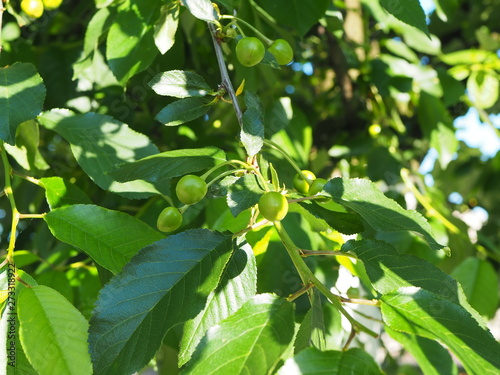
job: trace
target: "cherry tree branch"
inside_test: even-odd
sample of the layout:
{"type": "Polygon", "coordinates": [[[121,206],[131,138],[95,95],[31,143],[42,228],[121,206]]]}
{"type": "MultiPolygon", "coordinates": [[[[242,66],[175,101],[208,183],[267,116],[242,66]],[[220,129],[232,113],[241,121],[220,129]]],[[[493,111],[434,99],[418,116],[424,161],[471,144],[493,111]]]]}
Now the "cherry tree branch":
{"type": "Polygon", "coordinates": [[[230,97],[237,117],[238,122],[241,128],[243,128],[243,113],[239,105],[236,94],[231,81],[229,75],[224,59],[222,49],[219,41],[217,37],[217,32],[214,24],[208,22],[208,25],[212,38],[214,45],[216,55],[219,68],[221,75],[221,85],[226,91],[230,97]]]}

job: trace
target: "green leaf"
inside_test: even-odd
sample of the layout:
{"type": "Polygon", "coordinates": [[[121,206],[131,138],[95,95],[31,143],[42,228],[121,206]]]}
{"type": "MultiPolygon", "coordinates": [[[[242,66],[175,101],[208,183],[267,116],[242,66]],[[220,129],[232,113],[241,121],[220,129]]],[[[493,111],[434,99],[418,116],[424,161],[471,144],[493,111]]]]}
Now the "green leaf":
{"type": "Polygon", "coordinates": [[[97,8],[99,9],[100,8],[106,7],[110,5],[115,1],[113,0],[94,0],[97,8]]]}
{"type": "Polygon", "coordinates": [[[240,138],[247,152],[247,156],[255,156],[261,149],[263,145],[264,133],[264,112],[263,105],[259,97],[255,94],[249,91],[245,91],[245,103],[247,108],[243,115],[243,127],[240,134],[240,138]]]}
{"type": "Polygon", "coordinates": [[[234,8],[234,3],[233,5],[234,0],[217,0],[216,3],[218,3],[222,5],[228,10],[232,12],[234,8]]]}
{"type": "Polygon", "coordinates": [[[156,45],[158,49],[162,55],[166,53],[175,43],[175,35],[178,27],[179,19],[179,4],[175,2],[169,2],[169,4],[163,5],[161,8],[161,13],[160,17],[156,22],[154,26],[154,40],[156,45]]]}
{"type": "Polygon", "coordinates": [[[383,6],[386,11],[401,21],[422,31],[427,35],[430,36],[426,22],[426,17],[424,12],[420,4],[419,0],[405,0],[404,2],[399,0],[380,0],[380,4],[383,6]]]}
{"type": "Polygon", "coordinates": [[[301,216],[301,220],[308,222],[310,227],[313,232],[321,232],[328,231],[330,228],[326,221],[315,216],[300,204],[300,202],[297,202],[298,204],[289,205],[289,212],[296,212],[301,216]]]}
{"type": "Polygon", "coordinates": [[[442,100],[432,95],[422,92],[420,98],[418,116],[419,122],[424,134],[431,142],[431,147],[435,148],[439,154],[439,162],[443,170],[452,161],[458,148],[459,143],[455,135],[452,120],[442,100]]]}
{"type": "MultiPolygon", "coordinates": [[[[19,375],[38,375],[27,359],[23,350],[19,336],[19,315],[17,314],[19,293],[27,287],[14,277],[15,270],[18,276],[27,284],[33,286],[37,285],[36,281],[23,271],[17,267],[18,263],[14,266],[9,264],[3,266],[0,270],[0,311],[1,315],[0,322],[0,354],[0,374],[19,375]]],[[[15,255],[20,252],[16,250],[15,255]]]]}
{"type": "MultiPolygon", "coordinates": [[[[16,250],[14,253],[14,260],[17,268],[23,268],[26,266],[40,261],[40,257],[32,252],[24,250],[16,250]]],[[[1,287],[0,290],[2,290],[1,287]]]]}
{"type": "Polygon", "coordinates": [[[88,196],[77,186],[62,178],[58,177],[48,177],[40,179],[40,184],[46,191],[46,198],[50,208],[52,210],[59,207],[76,204],[91,204],[92,202],[88,196]]]}
{"type": "Polygon", "coordinates": [[[51,288],[60,293],[64,297],[71,303],[74,304],[74,293],[73,289],[68,280],[66,272],[59,270],[54,270],[50,269],[40,274],[35,276],[36,280],[39,285],[43,285],[51,288]]]}
{"type": "Polygon", "coordinates": [[[371,356],[363,350],[359,348],[352,348],[346,351],[321,351],[313,347],[311,347],[302,351],[292,358],[289,358],[279,370],[277,375],[304,375],[337,374],[341,375],[345,374],[356,375],[370,375],[383,374],[371,356]]]}
{"type": "Polygon", "coordinates": [[[427,375],[458,375],[458,370],[448,351],[435,340],[430,340],[426,338],[396,331],[386,326],[384,331],[387,333],[394,339],[401,343],[405,349],[407,351],[415,358],[422,372],[427,375]]]}
{"type": "Polygon", "coordinates": [[[500,76],[493,71],[484,71],[472,71],[467,81],[467,88],[473,102],[477,107],[485,109],[492,107],[497,101],[499,96],[500,82],[499,84],[500,76]]]}
{"type": "Polygon", "coordinates": [[[143,222],[125,213],[109,210],[102,207],[91,205],[74,205],[54,209],[48,213],[44,217],[53,235],[58,239],[84,251],[96,262],[107,269],[115,273],[119,272],[126,263],[143,247],[163,238],[163,236],[143,222]]]}
{"type": "Polygon", "coordinates": [[[458,0],[435,0],[436,10],[436,12],[438,16],[443,22],[447,22],[451,19],[452,19],[455,14],[456,10],[459,6],[458,0]]]}
{"type": "Polygon", "coordinates": [[[497,309],[499,301],[499,297],[498,276],[494,268],[490,262],[473,257],[468,257],[458,267],[454,269],[451,275],[460,283],[468,300],[472,307],[482,315],[492,319],[497,309]]]}
{"type": "Polygon", "coordinates": [[[297,30],[300,36],[304,36],[318,20],[324,16],[330,2],[329,0],[317,0],[313,1],[293,0],[276,0],[272,1],[262,0],[258,0],[258,2],[279,24],[283,24],[291,27],[297,30]]]}
{"type": "Polygon", "coordinates": [[[119,374],[132,373],[147,365],[158,349],[166,332],[175,325],[197,316],[204,307],[208,296],[219,284],[220,277],[231,254],[232,246],[232,238],[203,228],[184,232],[171,236],[146,247],[124,267],[122,271],[107,283],[102,289],[90,322],[90,350],[94,366],[94,374],[119,374]]]}
{"type": "Polygon", "coordinates": [[[498,58],[494,52],[484,50],[474,49],[465,50],[457,51],[446,54],[440,55],[440,59],[445,63],[449,65],[468,65],[479,64],[492,63],[496,62],[498,58]]]}
{"type": "Polygon", "coordinates": [[[426,261],[411,255],[400,255],[392,245],[381,241],[373,240],[351,241],[342,245],[342,250],[354,253],[363,263],[374,288],[382,295],[382,311],[385,321],[392,329],[441,341],[461,360],[463,365],[470,369],[475,368],[471,373],[477,373],[476,363],[490,369],[494,366],[500,368],[500,360],[498,356],[500,345],[496,342],[478,313],[470,306],[460,285],[454,279],[426,261]]]}
{"type": "Polygon", "coordinates": [[[158,151],[156,147],[147,136],[136,132],[127,125],[111,117],[95,113],[89,113],[77,115],[68,110],[54,110],[43,113],[39,118],[39,122],[48,129],[54,130],[70,143],[73,154],[84,171],[103,189],[123,194],[132,198],[144,198],[158,193],[157,189],[151,184],[140,181],[122,184],[115,181],[107,172],[126,162],[131,162],[157,153],[158,151]]]}
{"type": "Polygon", "coordinates": [[[121,182],[137,180],[142,180],[161,184],[165,184],[170,179],[210,168],[226,161],[225,153],[220,149],[213,147],[207,147],[196,149],[183,149],[165,152],[150,156],[132,163],[126,164],[110,172],[109,175],[121,182]]]}
{"type": "MultiPolygon", "coordinates": [[[[294,160],[298,162],[299,166],[304,167],[309,164],[309,157],[313,144],[313,136],[312,127],[307,116],[300,110],[287,105],[285,99],[281,102],[285,106],[284,110],[289,114],[287,116],[291,118],[286,128],[274,134],[271,139],[274,143],[278,145],[294,160]]],[[[282,126],[283,122],[272,118],[270,118],[268,123],[266,120],[266,129],[282,126]]],[[[277,156],[281,158],[283,156],[277,156]]]]}
{"type": "Polygon", "coordinates": [[[90,57],[97,49],[99,44],[99,40],[103,34],[107,32],[111,26],[113,22],[115,13],[113,8],[103,8],[96,12],[89,22],[86,29],[85,34],[84,40],[83,51],[79,61],[80,63],[90,57]]]}
{"type": "MultiPolygon", "coordinates": [[[[398,39],[388,39],[382,41],[383,45],[393,54],[401,57],[410,62],[414,64],[418,64],[420,60],[417,54],[407,45],[408,41],[404,42],[398,39]]],[[[418,33],[414,33],[415,35],[418,33]]]]}
{"type": "MultiPolygon", "coordinates": [[[[93,85],[94,89],[97,91],[108,88],[110,86],[117,86],[119,84],[109,67],[103,55],[99,49],[96,49],[90,56],[83,60],[73,64],[73,80],[78,80],[81,82],[85,82],[85,85],[93,85]]],[[[82,101],[83,108],[90,108],[90,103],[84,102],[82,101]]],[[[120,104],[120,111],[124,110],[128,106],[120,104]]]]}
{"type": "Polygon", "coordinates": [[[209,294],[205,308],[193,319],[187,321],[184,325],[182,338],[180,343],[179,358],[179,366],[184,365],[191,357],[199,343],[209,328],[217,324],[224,319],[236,312],[243,304],[254,296],[256,292],[257,272],[256,263],[252,248],[241,237],[234,246],[235,250],[222,275],[220,282],[216,289],[209,294]]]}
{"type": "Polygon", "coordinates": [[[300,205],[317,218],[322,219],[332,228],[343,234],[349,235],[359,233],[364,231],[364,226],[359,215],[351,213],[338,212],[329,210],[314,202],[303,201],[298,203],[300,205]]]}
{"type": "Polygon", "coordinates": [[[466,65],[456,65],[448,70],[448,74],[456,80],[461,81],[467,78],[470,74],[471,73],[470,66],[466,65]]]}
{"type": "MultiPolygon", "coordinates": [[[[226,203],[225,199],[210,199],[206,208],[205,211],[206,222],[209,227],[215,230],[223,232],[228,231],[232,233],[237,233],[247,228],[251,220],[252,215],[251,210],[247,210],[240,213],[238,216],[234,217],[226,203]]],[[[215,187],[211,184],[211,188],[215,187]]],[[[237,181],[237,178],[233,179],[237,181]]]]}
{"type": "Polygon", "coordinates": [[[211,89],[208,85],[203,77],[196,73],[188,71],[177,70],[173,70],[158,74],[147,84],[159,95],[177,97],[177,98],[198,97],[206,96],[211,89]]]}
{"type": "Polygon", "coordinates": [[[256,176],[252,174],[247,174],[237,179],[234,183],[229,186],[227,197],[227,203],[233,216],[235,217],[240,213],[258,203],[259,199],[264,192],[258,183],[256,176]]]}
{"type": "Polygon", "coordinates": [[[212,21],[216,20],[214,8],[210,0],[181,0],[182,4],[186,7],[193,16],[201,20],[206,21],[212,21]]]}
{"type": "Polygon", "coordinates": [[[18,301],[18,315],[20,323],[19,333],[23,348],[29,361],[40,375],[64,374],[73,375],[81,374],[86,375],[92,373],[92,366],[88,352],[87,339],[88,323],[80,312],[61,295],[49,287],[40,285],[29,288],[21,290],[18,301]]]}
{"type": "MultiPolygon", "coordinates": [[[[266,133],[270,138],[272,135],[289,126],[294,114],[294,109],[292,106],[291,101],[289,97],[282,97],[277,100],[273,102],[271,108],[265,112],[265,117],[264,122],[266,125],[266,133]]],[[[298,120],[301,121],[302,119],[298,120]]]]}
{"type": "Polygon", "coordinates": [[[176,126],[196,119],[206,114],[213,103],[203,98],[193,97],[189,97],[178,100],[171,103],[166,106],[156,115],[155,119],[167,126],[176,126]]]}
{"type": "Polygon", "coordinates": [[[42,80],[35,67],[29,63],[16,63],[12,65],[4,68],[0,68],[0,139],[12,145],[15,144],[16,129],[23,122],[33,119],[40,114],[45,98],[46,90],[42,80]]]}
{"type": "Polygon", "coordinates": [[[271,294],[261,294],[246,302],[237,312],[209,330],[199,345],[190,362],[188,362],[182,374],[187,375],[198,374],[202,375],[221,374],[267,374],[275,366],[293,338],[294,330],[294,308],[292,303],[271,294]]]}
{"type": "Polygon", "coordinates": [[[294,344],[294,353],[298,353],[307,347],[314,346],[320,350],[324,350],[326,344],[325,335],[324,317],[321,297],[321,293],[314,287],[308,294],[310,299],[311,307],[306,314],[300,325],[300,327],[297,333],[294,344]]]}
{"type": "MultiPolygon", "coordinates": [[[[382,296],[381,309],[385,323],[395,330],[401,331],[422,336],[434,340],[438,340],[444,343],[458,358],[468,373],[473,374],[498,374],[500,370],[500,345],[488,331],[479,326],[478,322],[464,309],[443,296],[415,286],[407,286],[396,289],[382,296]]],[[[452,290],[445,290],[445,293],[452,293],[452,290]]]]}
{"type": "Polygon", "coordinates": [[[38,124],[34,121],[28,121],[19,125],[16,134],[15,147],[8,144],[4,145],[6,150],[21,166],[23,168],[34,173],[49,169],[50,167],[44,159],[39,150],[39,141],[40,137],[38,124]]]}
{"type": "Polygon", "coordinates": [[[5,264],[0,270],[0,291],[3,291],[0,295],[0,311],[6,312],[9,315],[15,315],[17,306],[15,302],[17,301],[20,292],[27,287],[25,284],[32,286],[37,285],[36,281],[28,274],[11,264],[5,264]],[[23,282],[19,281],[16,277],[16,272],[19,277],[23,282]]]}
{"type": "MultiPolygon", "coordinates": [[[[407,47],[406,48],[410,47],[416,51],[430,55],[437,55],[441,53],[441,40],[437,36],[433,35],[426,35],[420,32],[416,32],[414,28],[403,28],[402,32],[405,43],[401,44],[407,47]]],[[[417,61],[413,67],[420,67],[417,61]]]]}
{"type": "Polygon", "coordinates": [[[440,298],[446,298],[466,310],[478,321],[481,326],[485,327],[483,320],[479,315],[469,304],[462,289],[454,279],[430,263],[424,260],[411,255],[401,254],[390,244],[382,241],[368,239],[359,241],[351,240],[342,245],[341,251],[354,253],[363,263],[374,288],[381,294],[386,294],[402,286],[417,286],[433,293],[440,298]]]}
{"type": "Polygon", "coordinates": [[[123,85],[134,75],[148,68],[158,54],[158,50],[155,45],[154,36],[154,26],[160,12],[161,2],[156,0],[127,0],[118,7],[118,14],[113,24],[110,28],[107,38],[107,42],[106,57],[110,67],[118,81],[123,85]]]}
{"type": "Polygon", "coordinates": [[[415,232],[422,235],[432,249],[437,250],[445,248],[436,242],[431,233],[431,228],[429,224],[422,215],[415,211],[403,209],[398,203],[384,195],[371,181],[363,179],[334,178],[328,181],[323,190],[330,195],[334,201],[356,212],[370,225],[376,230],[384,232],[409,231],[415,232]]]}

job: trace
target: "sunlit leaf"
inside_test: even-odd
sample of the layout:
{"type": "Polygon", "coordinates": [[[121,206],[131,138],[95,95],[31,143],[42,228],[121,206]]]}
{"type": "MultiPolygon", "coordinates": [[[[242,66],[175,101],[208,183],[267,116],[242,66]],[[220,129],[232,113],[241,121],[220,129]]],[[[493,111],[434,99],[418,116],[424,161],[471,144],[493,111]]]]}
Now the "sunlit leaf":
{"type": "Polygon", "coordinates": [[[426,22],[426,17],[419,0],[405,0],[404,2],[399,0],[380,0],[380,4],[384,7],[385,10],[401,21],[422,31],[429,36],[429,33],[426,22]]]}
{"type": "Polygon", "coordinates": [[[113,177],[122,182],[128,181],[141,180],[163,184],[167,181],[173,178],[207,169],[226,161],[225,153],[221,150],[215,147],[206,147],[197,149],[182,149],[160,153],[122,166],[109,173],[113,177]]]}
{"type": "Polygon", "coordinates": [[[46,191],[46,198],[50,208],[53,209],[67,205],[80,204],[90,204],[92,203],[89,197],[85,193],[85,192],[75,185],[60,177],[45,177],[40,180],[40,184],[46,191]]]}
{"type": "Polygon", "coordinates": [[[16,129],[21,123],[34,118],[41,113],[43,104],[45,99],[46,90],[42,80],[34,65],[27,63],[16,63],[10,66],[0,68],[0,139],[12,145],[15,144],[16,129]]]}
{"type": "Polygon", "coordinates": [[[26,355],[30,362],[40,375],[62,374],[75,375],[83,375],[92,373],[92,366],[88,352],[87,337],[88,323],[78,310],[65,299],[61,294],[46,286],[40,285],[23,289],[19,296],[18,303],[18,313],[20,324],[19,335],[26,355]]]}
{"type": "Polygon", "coordinates": [[[158,150],[148,137],[133,130],[127,125],[111,117],[95,113],[76,114],[68,110],[54,110],[43,113],[39,118],[39,122],[48,129],[56,131],[70,143],[72,151],[76,159],[85,172],[103,189],[117,192],[135,198],[144,198],[158,193],[157,189],[151,184],[140,181],[121,184],[115,181],[107,172],[126,162],[131,162],[150,155],[157,154],[158,150]]]}
{"type": "Polygon", "coordinates": [[[422,215],[415,211],[403,209],[398,203],[384,195],[376,186],[373,182],[363,179],[334,178],[328,181],[324,189],[336,202],[356,212],[370,225],[376,230],[384,232],[407,231],[411,231],[422,235],[432,249],[437,250],[445,248],[436,242],[432,235],[430,225],[422,215]]]}
{"type": "Polygon", "coordinates": [[[188,97],[173,102],[164,107],[156,116],[155,119],[167,126],[177,126],[196,119],[205,115],[211,107],[212,102],[202,98],[194,97],[188,97]]]}
{"type": "Polygon", "coordinates": [[[216,19],[215,15],[215,11],[210,0],[181,0],[182,4],[187,8],[192,15],[201,20],[206,21],[212,21],[216,19]]]}
{"type": "Polygon", "coordinates": [[[254,296],[256,292],[257,271],[254,254],[251,247],[241,237],[235,246],[235,250],[222,275],[218,286],[207,298],[207,302],[205,308],[193,319],[189,320],[184,324],[179,353],[179,366],[183,365],[190,359],[198,344],[205,334],[208,329],[234,313],[248,300],[254,296]]]}
{"type": "Polygon", "coordinates": [[[196,73],[188,71],[173,70],[158,74],[149,82],[149,86],[159,95],[177,97],[177,98],[198,97],[204,97],[210,90],[210,88],[203,77],[196,73]]]}
{"type": "Polygon", "coordinates": [[[203,309],[209,295],[217,286],[226,264],[232,252],[232,238],[206,229],[199,229],[176,234],[146,247],[124,267],[122,271],[108,282],[101,291],[90,322],[89,344],[95,374],[119,374],[132,373],[147,365],[158,349],[166,332],[174,326],[198,315],[203,309]]]}
{"type": "Polygon", "coordinates": [[[158,53],[154,38],[154,26],[160,12],[161,2],[154,0],[127,0],[119,5],[117,17],[110,28],[107,38],[106,58],[112,71],[119,82],[123,85],[134,75],[148,68],[158,53]]]}
{"type": "Polygon", "coordinates": [[[175,43],[175,36],[177,29],[179,21],[179,4],[174,2],[169,4],[163,5],[161,9],[161,13],[160,17],[154,26],[154,37],[155,43],[157,47],[161,54],[165,54],[175,43]]]}
{"type": "Polygon", "coordinates": [[[480,314],[489,318],[493,317],[498,306],[499,296],[498,276],[494,268],[490,262],[473,257],[469,257],[462,262],[459,266],[454,269],[451,275],[460,283],[469,302],[480,314]]]}
{"type": "Polygon", "coordinates": [[[321,351],[316,348],[312,347],[299,352],[295,357],[289,358],[279,370],[277,375],[303,375],[340,374],[363,375],[367,374],[374,375],[382,375],[383,373],[369,354],[359,348],[353,348],[346,351],[321,351]]]}
{"type": "Polygon", "coordinates": [[[109,210],[99,206],[89,205],[72,205],[55,209],[46,214],[44,218],[54,236],[60,240],[70,244],[86,252],[95,261],[102,266],[115,273],[119,272],[126,263],[143,247],[163,238],[163,236],[143,222],[125,213],[109,210]]]}
{"type": "Polygon", "coordinates": [[[221,374],[265,374],[276,364],[292,339],[294,330],[293,324],[294,310],[293,305],[285,300],[269,294],[262,294],[245,303],[237,312],[210,329],[200,343],[191,360],[181,374],[188,375],[198,374],[202,375],[221,374]]]}
{"type": "Polygon", "coordinates": [[[235,181],[228,187],[227,202],[232,214],[236,217],[241,212],[257,204],[260,198],[264,192],[259,184],[255,175],[251,174],[246,174],[235,181]]]}

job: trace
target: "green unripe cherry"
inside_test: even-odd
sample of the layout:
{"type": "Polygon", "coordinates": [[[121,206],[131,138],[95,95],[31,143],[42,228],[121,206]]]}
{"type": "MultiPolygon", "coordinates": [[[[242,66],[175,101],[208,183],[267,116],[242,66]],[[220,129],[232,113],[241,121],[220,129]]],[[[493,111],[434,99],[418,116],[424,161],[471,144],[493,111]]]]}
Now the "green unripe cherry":
{"type": "Polygon", "coordinates": [[[285,196],[277,192],[267,192],[260,197],[258,204],[259,210],[263,217],[271,222],[280,221],[287,215],[288,211],[288,202],[285,196]]]}
{"type": "Polygon", "coordinates": [[[245,37],[238,41],[235,51],[238,60],[243,66],[250,67],[256,65],[261,62],[264,57],[265,53],[265,49],[264,45],[258,38],[254,37],[245,37]]]}
{"type": "Polygon", "coordinates": [[[303,194],[308,194],[309,192],[310,186],[312,183],[316,178],[316,177],[313,172],[312,172],[308,170],[302,170],[302,173],[307,179],[308,180],[304,180],[302,175],[298,173],[294,176],[293,183],[294,188],[299,192],[303,194]]]}
{"type": "Polygon", "coordinates": [[[165,232],[171,232],[179,228],[182,223],[183,218],[182,215],[177,208],[173,207],[166,207],[159,215],[157,221],[157,227],[160,231],[165,232]]]}
{"type": "Polygon", "coordinates": [[[286,65],[293,61],[293,49],[287,41],[283,39],[276,39],[271,45],[268,50],[275,58],[279,65],[286,65]]]}
{"type": "Polygon", "coordinates": [[[198,176],[194,175],[184,175],[179,181],[176,186],[176,194],[180,202],[187,205],[192,205],[197,203],[201,201],[205,196],[207,192],[207,184],[203,179],[198,176]]]}

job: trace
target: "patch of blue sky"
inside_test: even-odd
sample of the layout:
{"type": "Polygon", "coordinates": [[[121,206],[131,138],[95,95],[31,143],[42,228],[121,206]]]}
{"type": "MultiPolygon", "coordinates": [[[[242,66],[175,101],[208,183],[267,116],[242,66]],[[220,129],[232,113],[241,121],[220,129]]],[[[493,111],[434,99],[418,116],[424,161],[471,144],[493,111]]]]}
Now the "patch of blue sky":
{"type": "Polygon", "coordinates": [[[426,14],[429,15],[433,12],[436,8],[435,4],[433,0],[420,0],[420,3],[426,14]]]}
{"type": "MultiPolygon", "coordinates": [[[[482,155],[482,159],[486,160],[495,156],[500,150],[500,138],[495,130],[489,125],[481,122],[477,109],[471,107],[466,114],[455,119],[454,124],[456,131],[456,136],[458,140],[462,141],[469,147],[479,149],[482,155]]],[[[428,153],[420,165],[419,172],[425,175],[431,172],[438,157],[438,152],[434,149],[430,149],[428,153]]],[[[500,114],[498,115],[490,115],[490,119],[496,128],[500,128],[500,114]]]]}
{"type": "Polygon", "coordinates": [[[310,76],[313,74],[314,70],[313,64],[310,62],[301,63],[297,62],[293,62],[291,65],[292,69],[295,71],[301,71],[305,74],[309,76],[310,76]]]}
{"type": "MultiPolygon", "coordinates": [[[[474,108],[470,108],[465,115],[457,118],[454,123],[457,130],[456,133],[457,139],[464,141],[470,148],[476,148],[480,150],[485,160],[494,157],[500,149],[500,138],[495,130],[489,125],[481,122],[479,116],[478,111],[474,108]]],[[[500,128],[500,115],[490,115],[489,117],[496,128],[500,128]]]]}

